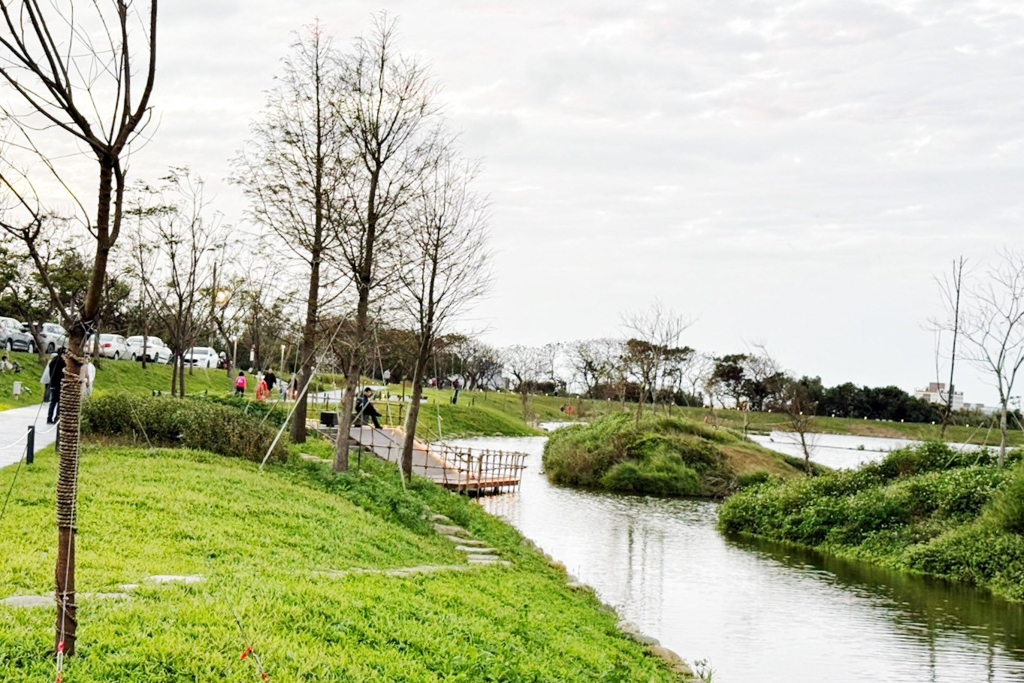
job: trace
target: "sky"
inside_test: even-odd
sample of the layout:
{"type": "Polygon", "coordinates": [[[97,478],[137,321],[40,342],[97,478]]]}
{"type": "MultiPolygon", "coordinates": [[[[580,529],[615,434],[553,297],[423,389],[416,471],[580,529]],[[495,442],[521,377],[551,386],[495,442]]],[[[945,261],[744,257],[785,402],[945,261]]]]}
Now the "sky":
{"type": "MultiPolygon", "coordinates": [[[[939,312],[935,278],[961,253],[979,268],[998,248],[1018,241],[1024,215],[1024,2],[972,0],[643,2],[598,0],[350,2],[242,0],[183,0],[162,4],[158,80],[153,102],[158,122],[151,142],[133,157],[132,174],[151,177],[170,165],[188,164],[206,179],[228,221],[243,222],[244,198],[224,181],[293,39],[292,32],[318,18],[342,48],[370,27],[372,14],[383,9],[400,19],[400,48],[430,64],[443,89],[440,98],[468,153],[484,160],[478,189],[491,197],[494,287],[465,323],[494,344],[532,344],[621,334],[621,313],[647,307],[655,300],[696,320],[683,341],[696,349],[722,354],[762,343],[792,372],[821,376],[825,383],[896,384],[908,390],[935,380],[934,336],[926,322],[939,312]]],[[[969,369],[957,381],[969,402],[995,403],[995,393],[969,369]]]]}

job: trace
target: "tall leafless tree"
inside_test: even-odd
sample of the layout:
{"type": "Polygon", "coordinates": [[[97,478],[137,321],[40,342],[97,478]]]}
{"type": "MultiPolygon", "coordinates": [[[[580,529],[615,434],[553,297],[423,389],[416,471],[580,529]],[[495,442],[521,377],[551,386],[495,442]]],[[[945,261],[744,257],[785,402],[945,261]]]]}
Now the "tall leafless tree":
{"type": "Polygon", "coordinates": [[[358,40],[353,51],[342,58],[341,77],[344,90],[335,113],[344,126],[346,142],[345,154],[352,160],[351,170],[346,176],[347,211],[340,229],[342,266],[355,287],[355,312],[345,367],[346,381],[334,467],[335,471],[347,471],[353,403],[367,346],[371,340],[371,307],[399,268],[382,266],[383,262],[398,255],[396,234],[409,204],[418,194],[421,183],[432,164],[433,122],[438,111],[434,101],[438,87],[422,64],[401,54],[396,47],[396,24],[384,14],[378,16],[371,34],[358,40]]]}
{"type": "Polygon", "coordinates": [[[946,399],[942,412],[942,418],[940,438],[944,438],[949,423],[953,408],[955,370],[957,357],[957,350],[960,333],[960,309],[964,278],[965,258],[962,256],[953,261],[951,271],[942,277],[936,279],[943,307],[947,314],[947,319],[939,321],[933,321],[933,326],[939,334],[944,331],[951,332],[952,338],[950,356],[949,379],[946,399]]]}
{"type": "Polygon", "coordinates": [[[501,350],[504,367],[514,381],[515,389],[520,396],[524,420],[529,420],[531,416],[530,405],[530,397],[537,384],[545,375],[547,370],[544,355],[539,348],[525,345],[512,345],[501,350]]]}
{"type": "Polygon", "coordinates": [[[74,576],[74,543],[78,476],[80,404],[72,397],[80,395],[80,371],[85,358],[85,339],[92,333],[99,316],[109,254],[117,240],[122,223],[128,151],[149,118],[149,103],[155,80],[158,0],[136,3],[129,0],[99,0],[84,4],[66,0],[42,3],[37,0],[0,1],[0,81],[7,86],[1,112],[19,129],[21,148],[36,158],[38,172],[58,181],[78,205],[95,247],[91,277],[81,310],[75,312],[70,328],[64,391],[70,400],[61,402],[60,447],[57,514],[59,542],[56,571],[56,594],[59,607],[56,626],[56,648],[69,656],[75,652],[77,618],[74,576]],[[63,175],[57,169],[67,158],[67,150],[76,148],[96,162],[95,205],[81,187],[70,187],[71,171],[63,175]]]}
{"type": "Polygon", "coordinates": [[[659,302],[655,302],[646,310],[628,313],[623,316],[623,327],[627,337],[627,356],[634,376],[641,388],[641,394],[638,401],[636,416],[637,423],[641,421],[644,402],[648,396],[655,397],[663,379],[663,374],[669,358],[680,351],[679,342],[684,332],[691,325],[692,321],[666,308],[659,302]]]}
{"type": "MultiPolygon", "coordinates": [[[[996,262],[982,275],[966,283],[959,311],[959,327],[964,357],[988,375],[991,384],[997,389],[1000,403],[1000,434],[999,465],[1005,465],[1009,407],[1018,373],[1024,363],[1024,255],[1005,248],[999,252],[996,262]]],[[[949,326],[952,326],[953,311],[949,310],[949,326]]]]}
{"type": "Polygon", "coordinates": [[[446,142],[439,151],[435,167],[425,176],[409,211],[410,219],[404,246],[404,267],[400,270],[398,296],[416,331],[418,346],[413,376],[412,400],[406,421],[402,457],[402,470],[406,477],[411,477],[417,423],[428,363],[437,338],[451,331],[452,325],[472,302],[484,294],[490,279],[486,241],[487,203],[473,191],[471,186],[478,172],[478,165],[461,160],[452,142],[446,142]]]}
{"type": "MultiPolygon", "coordinates": [[[[343,122],[336,112],[343,95],[339,58],[330,38],[319,24],[314,24],[295,40],[291,56],[284,60],[282,74],[269,94],[263,114],[252,126],[252,138],[236,161],[235,181],[242,186],[250,201],[249,213],[255,222],[276,234],[286,248],[308,268],[309,277],[300,355],[302,369],[301,386],[307,386],[313,373],[322,308],[337,294],[335,276],[328,273],[333,251],[338,246],[344,199],[345,181],[351,165],[343,122]]],[[[297,443],[305,442],[306,433],[307,396],[303,392],[294,414],[291,429],[292,440],[297,443]]]]}
{"type": "Polygon", "coordinates": [[[200,331],[209,325],[211,312],[207,297],[211,289],[216,255],[225,249],[226,232],[217,215],[211,215],[202,180],[185,169],[172,169],[165,181],[167,186],[151,193],[152,201],[143,212],[144,217],[139,223],[140,232],[133,241],[153,245],[147,276],[141,283],[148,287],[155,317],[160,320],[167,333],[166,341],[173,354],[171,389],[172,396],[184,397],[186,392],[185,359],[188,350],[196,344],[200,331]]]}

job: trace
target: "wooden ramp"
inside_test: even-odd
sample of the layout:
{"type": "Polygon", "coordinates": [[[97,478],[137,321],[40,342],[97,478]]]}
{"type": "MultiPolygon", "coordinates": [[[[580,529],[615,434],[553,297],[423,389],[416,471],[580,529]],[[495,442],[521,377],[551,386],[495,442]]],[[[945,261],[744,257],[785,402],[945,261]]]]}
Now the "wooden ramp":
{"type": "MultiPolygon", "coordinates": [[[[464,449],[438,444],[427,444],[418,441],[414,443],[412,468],[414,473],[429,479],[452,490],[480,495],[494,494],[518,488],[524,466],[525,454],[513,452],[464,449]]],[[[381,459],[399,465],[405,436],[403,429],[396,427],[375,428],[362,426],[350,428],[350,438],[381,459]]]]}

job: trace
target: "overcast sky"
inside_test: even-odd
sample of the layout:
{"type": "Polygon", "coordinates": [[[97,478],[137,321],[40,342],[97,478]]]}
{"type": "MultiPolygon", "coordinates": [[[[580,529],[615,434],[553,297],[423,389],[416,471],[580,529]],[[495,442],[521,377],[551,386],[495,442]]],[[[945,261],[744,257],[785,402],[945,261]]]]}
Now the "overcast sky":
{"type": "MultiPolygon", "coordinates": [[[[401,47],[431,63],[449,113],[469,152],[486,162],[479,189],[492,195],[496,282],[491,296],[477,307],[472,327],[489,326],[487,338],[495,344],[543,342],[618,334],[620,312],[646,306],[654,299],[697,318],[686,342],[699,349],[725,354],[762,341],[792,371],[821,376],[826,383],[896,384],[910,390],[935,378],[933,335],[923,328],[938,299],[932,277],[961,252],[979,264],[997,247],[1017,242],[1024,219],[1024,3],[993,0],[799,1],[686,3],[584,0],[352,2],[241,0],[184,0],[163,4],[158,85],[153,104],[161,122],[151,145],[133,158],[133,172],[145,176],[171,164],[189,164],[209,181],[228,220],[240,221],[245,204],[237,191],[223,182],[296,29],[318,17],[341,45],[369,28],[371,13],[384,8],[400,18],[401,47]]],[[[975,377],[961,376],[968,401],[994,402],[994,393],[975,377]]]]}

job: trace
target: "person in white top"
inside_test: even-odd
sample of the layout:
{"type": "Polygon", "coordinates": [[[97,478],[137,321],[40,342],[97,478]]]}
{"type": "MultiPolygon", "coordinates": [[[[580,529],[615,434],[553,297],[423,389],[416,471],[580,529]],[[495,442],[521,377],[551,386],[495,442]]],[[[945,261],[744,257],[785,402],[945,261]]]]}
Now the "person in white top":
{"type": "Polygon", "coordinates": [[[96,370],[95,366],[90,359],[87,359],[81,370],[82,374],[82,398],[84,399],[91,398],[96,374],[96,370]]]}

